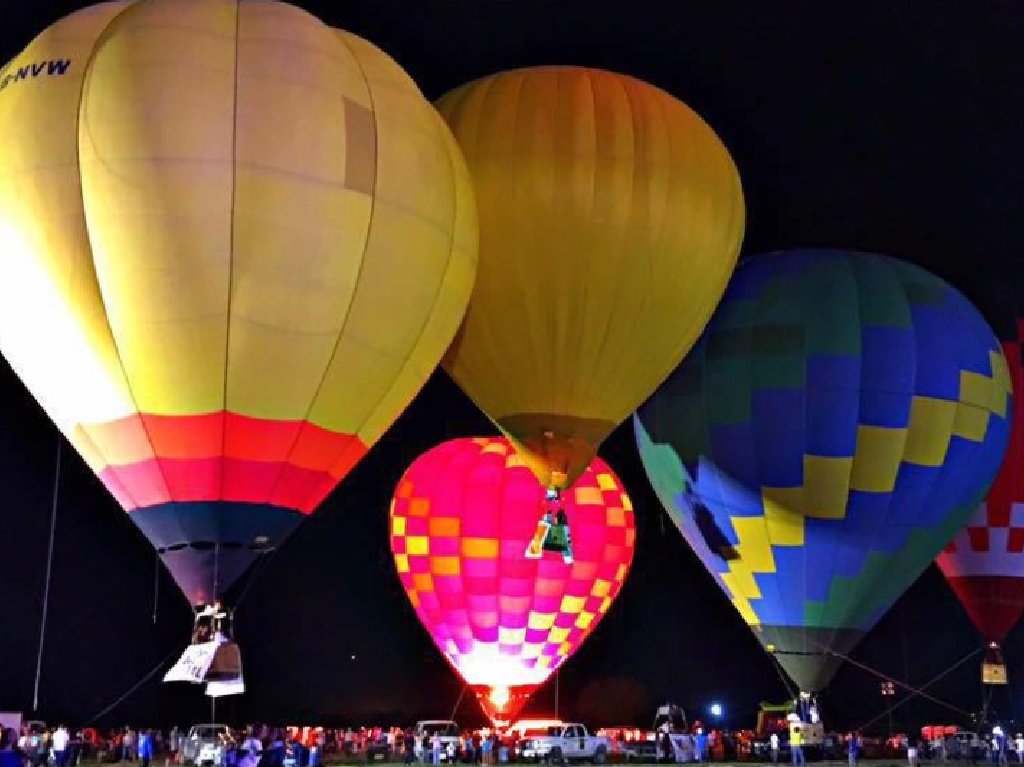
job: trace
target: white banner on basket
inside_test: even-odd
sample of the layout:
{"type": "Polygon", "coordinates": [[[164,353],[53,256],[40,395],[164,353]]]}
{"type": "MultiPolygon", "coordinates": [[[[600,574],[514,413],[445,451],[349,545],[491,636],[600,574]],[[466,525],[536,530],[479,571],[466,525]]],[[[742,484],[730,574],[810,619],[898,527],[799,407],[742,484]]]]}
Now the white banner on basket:
{"type": "Polygon", "coordinates": [[[190,645],[172,668],[168,671],[163,680],[165,682],[174,682],[178,681],[199,684],[203,683],[221,642],[212,641],[204,643],[190,645]]]}

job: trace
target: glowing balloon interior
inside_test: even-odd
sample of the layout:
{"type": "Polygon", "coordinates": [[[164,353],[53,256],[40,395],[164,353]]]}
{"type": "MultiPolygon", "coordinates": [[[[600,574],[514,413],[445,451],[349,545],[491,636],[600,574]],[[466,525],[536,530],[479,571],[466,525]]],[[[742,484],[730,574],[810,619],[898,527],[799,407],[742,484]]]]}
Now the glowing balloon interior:
{"type": "Polygon", "coordinates": [[[274,546],[331,491],[413,398],[447,349],[464,313],[475,273],[476,217],[468,173],[445,123],[398,66],[374,46],[279,1],[149,0],[89,6],[52,25],[0,72],[0,321],[0,351],[38,401],[156,548],[188,598],[197,604],[216,600],[262,551],[274,546]]]}
{"type": "Polygon", "coordinates": [[[1005,358],[992,331],[975,308],[957,290],[915,266],[881,256],[837,251],[795,251],[753,258],[741,265],[699,345],[639,411],[635,423],[643,463],[660,500],[694,551],[746,621],[802,690],[816,692],[828,682],[840,661],[965,523],[996,473],[1006,447],[1011,413],[1011,385],[1005,358]]]}
{"type": "Polygon", "coordinates": [[[410,466],[398,485],[391,507],[391,544],[398,575],[422,623],[456,671],[472,686],[483,709],[495,722],[509,722],[535,690],[580,646],[612,604],[628,572],[635,546],[635,529],[631,503],[619,480],[602,460],[596,457],[563,500],[573,536],[573,562],[569,565],[559,552],[545,552],[539,560],[525,557],[525,550],[534,533],[546,492],[508,441],[502,438],[449,440],[424,454],[410,466]]]}

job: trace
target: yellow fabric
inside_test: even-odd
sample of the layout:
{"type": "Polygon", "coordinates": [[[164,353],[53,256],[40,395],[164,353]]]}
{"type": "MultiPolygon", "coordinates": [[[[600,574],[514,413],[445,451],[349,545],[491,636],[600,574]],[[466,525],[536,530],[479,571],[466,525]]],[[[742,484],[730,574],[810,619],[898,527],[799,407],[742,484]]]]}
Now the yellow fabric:
{"type": "Polygon", "coordinates": [[[891,493],[895,486],[898,471],[905,454],[905,446],[908,436],[908,428],[891,428],[859,424],[857,431],[857,441],[854,461],[849,478],[849,489],[866,492],[891,493]]]}
{"type": "Polygon", "coordinates": [[[1005,357],[994,351],[990,356],[992,377],[961,371],[957,403],[917,395],[912,398],[909,425],[905,428],[889,428],[860,424],[858,428],[855,454],[851,458],[804,455],[804,484],[798,487],[762,487],[764,516],[736,516],[730,519],[738,540],[735,548],[740,557],[728,561],[722,580],[734,605],[748,625],[757,626],[761,621],[750,602],[762,597],[755,575],[776,572],[774,548],[804,545],[805,517],[843,519],[850,491],[892,493],[901,463],[929,466],[941,466],[952,434],[977,441],[984,440],[991,412],[1004,413],[1012,385],[1005,357]]]}
{"type": "MultiPolygon", "coordinates": [[[[620,74],[578,68],[544,67],[502,73],[464,86],[443,97],[438,104],[462,148],[475,183],[480,220],[480,259],[476,285],[463,326],[445,362],[446,369],[474,402],[499,425],[510,416],[537,414],[567,415],[583,421],[575,433],[553,433],[552,441],[565,443],[552,453],[575,464],[555,467],[536,450],[529,461],[543,483],[558,484],[553,472],[567,470],[566,485],[586,466],[600,441],[656,388],[692,346],[718,301],[735,264],[744,228],[744,207],[739,177],[731,158],[710,128],[684,104],[654,87],[620,74]]],[[[527,436],[508,426],[505,431],[522,447],[527,436]]]]}
{"type": "Polygon", "coordinates": [[[0,94],[0,350],[61,429],[95,465],[104,461],[88,443],[88,426],[135,414],[198,415],[224,409],[261,419],[309,420],[322,428],[356,435],[370,446],[416,394],[449,345],[466,308],[476,268],[476,216],[469,174],[448,128],[398,65],[367,42],[324,25],[307,13],[283,3],[222,0],[149,0],[92,6],[54,24],[0,72],[1,79],[37,62],[70,60],[66,73],[11,78],[0,94]]]}

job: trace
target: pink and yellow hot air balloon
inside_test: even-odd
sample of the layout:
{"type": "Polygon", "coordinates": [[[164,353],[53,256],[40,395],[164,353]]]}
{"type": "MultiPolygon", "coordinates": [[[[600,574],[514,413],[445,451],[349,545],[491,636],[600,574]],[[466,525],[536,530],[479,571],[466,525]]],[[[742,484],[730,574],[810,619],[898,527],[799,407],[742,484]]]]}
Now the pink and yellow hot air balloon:
{"type": "Polygon", "coordinates": [[[419,456],[400,481],[391,504],[391,546],[399,577],[421,621],[454,669],[474,691],[485,713],[495,724],[508,723],[519,712],[531,693],[565,662],[590,634],[620,591],[633,557],[636,536],[631,502],[619,479],[599,457],[594,459],[562,501],[572,532],[571,553],[547,551],[535,559],[523,555],[537,532],[537,507],[543,503],[545,490],[506,438],[467,438],[448,441],[419,456]]]}

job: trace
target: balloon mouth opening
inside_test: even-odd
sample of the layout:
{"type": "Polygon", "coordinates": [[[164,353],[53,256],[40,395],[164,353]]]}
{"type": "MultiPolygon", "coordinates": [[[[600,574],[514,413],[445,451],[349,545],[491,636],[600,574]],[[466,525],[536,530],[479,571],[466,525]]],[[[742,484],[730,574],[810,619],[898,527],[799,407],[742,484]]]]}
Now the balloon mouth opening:
{"type": "Polygon", "coordinates": [[[513,722],[538,686],[534,683],[524,685],[474,685],[473,689],[479,704],[492,725],[497,728],[509,727],[513,722]]]}

